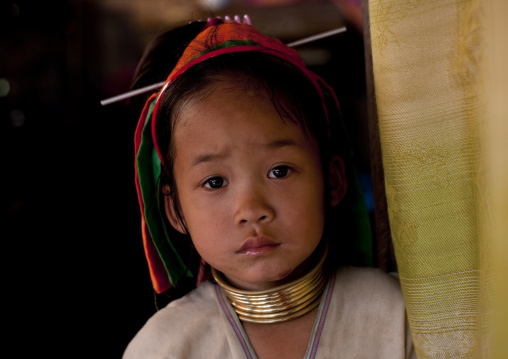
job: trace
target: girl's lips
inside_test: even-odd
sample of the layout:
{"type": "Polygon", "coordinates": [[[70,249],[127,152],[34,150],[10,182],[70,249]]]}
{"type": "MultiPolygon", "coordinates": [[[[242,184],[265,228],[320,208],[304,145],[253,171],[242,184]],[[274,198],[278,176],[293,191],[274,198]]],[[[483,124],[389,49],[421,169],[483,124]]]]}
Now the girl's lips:
{"type": "Polygon", "coordinates": [[[264,237],[256,237],[254,238],[250,238],[245,241],[242,246],[237,252],[238,254],[245,255],[256,255],[263,254],[267,252],[280,245],[272,240],[264,237]]]}

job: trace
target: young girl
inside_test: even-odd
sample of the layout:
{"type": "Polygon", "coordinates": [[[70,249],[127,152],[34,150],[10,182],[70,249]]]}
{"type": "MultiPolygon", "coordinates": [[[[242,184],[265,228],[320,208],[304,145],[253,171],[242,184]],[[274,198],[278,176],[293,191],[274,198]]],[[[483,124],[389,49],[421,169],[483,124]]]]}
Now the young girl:
{"type": "MultiPolygon", "coordinates": [[[[213,19],[207,22],[191,24],[180,31],[185,49],[176,64],[171,63],[171,54],[161,55],[171,71],[163,88],[147,100],[136,133],[137,188],[141,207],[144,244],[154,288],[158,293],[179,290],[186,294],[155,314],[138,333],[126,349],[125,358],[404,358],[414,356],[405,317],[405,309],[399,286],[395,279],[376,269],[346,266],[350,247],[366,236],[367,221],[335,95],[325,82],[307,69],[296,52],[276,40],[261,34],[248,24],[213,19]],[[189,283],[197,288],[189,291],[189,283]]],[[[161,61],[148,54],[139,65],[138,82],[161,68],[161,61]]],[[[172,42],[160,41],[150,54],[162,47],[172,42]]]]}

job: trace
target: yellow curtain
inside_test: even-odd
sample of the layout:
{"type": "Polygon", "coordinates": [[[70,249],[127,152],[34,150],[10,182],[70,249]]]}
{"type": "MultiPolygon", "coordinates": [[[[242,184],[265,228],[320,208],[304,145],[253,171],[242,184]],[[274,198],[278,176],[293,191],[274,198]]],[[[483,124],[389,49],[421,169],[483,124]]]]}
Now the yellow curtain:
{"type": "MultiPolygon", "coordinates": [[[[507,234],[508,174],[508,132],[503,101],[494,102],[506,89],[506,81],[493,82],[491,60],[499,42],[506,41],[507,31],[502,36],[491,26],[495,11],[494,2],[482,0],[368,0],[373,73],[388,213],[395,253],[409,320],[418,358],[490,358],[493,354],[491,343],[493,305],[498,304],[497,311],[503,313],[503,301],[492,302],[493,287],[498,299],[504,298],[501,290],[505,285],[501,273],[503,262],[508,262],[507,234]]],[[[497,352],[500,356],[506,345],[499,339],[497,352]]]]}
{"type": "Polygon", "coordinates": [[[486,183],[490,194],[492,233],[492,243],[489,254],[494,269],[493,312],[493,357],[497,359],[508,359],[508,39],[508,0],[494,0],[490,2],[491,6],[489,16],[489,66],[488,70],[490,104],[489,109],[488,138],[488,158],[489,170],[486,183]]]}

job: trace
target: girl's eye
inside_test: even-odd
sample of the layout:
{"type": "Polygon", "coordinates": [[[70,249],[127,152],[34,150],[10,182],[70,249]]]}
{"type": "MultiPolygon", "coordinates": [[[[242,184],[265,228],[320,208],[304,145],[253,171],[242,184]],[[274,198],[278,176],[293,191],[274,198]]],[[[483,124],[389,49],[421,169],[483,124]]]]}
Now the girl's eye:
{"type": "Polygon", "coordinates": [[[287,176],[291,173],[291,168],[287,166],[278,166],[274,168],[268,173],[268,177],[271,178],[283,178],[287,176]]]}
{"type": "Polygon", "coordinates": [[[214,189],[218,189],[226,185],[227,185],[227,181],[224,178],[216,176],[208,179],[204,182],[203,186],[207,188],[214,189]]]}

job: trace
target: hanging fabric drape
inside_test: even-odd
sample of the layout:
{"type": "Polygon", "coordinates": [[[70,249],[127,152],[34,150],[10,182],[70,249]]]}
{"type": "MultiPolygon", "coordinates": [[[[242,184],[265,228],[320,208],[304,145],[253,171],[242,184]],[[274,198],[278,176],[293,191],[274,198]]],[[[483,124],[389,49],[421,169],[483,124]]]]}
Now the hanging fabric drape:
{"type": "Polygon", "coordinates": [[[486,184],[490,190],[492,233],[492,242],[489,253],[489,257],[495,270],[494,276],[493,305],[493,358],[498,359],[508,358],[508,226],[508,65],[508,42],[506,38],[508,31],[508,0],[490,0],[490,6],[488,35],[489,43],[489,99],[490,97],[488,132],[488,157],[489,169],[486,184]]]}
{"type": "MultiPolygon", "coordinates": [[[[499,109],[494,120],[493,110],[490,61],[495,42],[505,37],[492,38],[491,29],[492,5],[489,1],[473,0],[460,1],[448,0],[416,1],[368,0],[373,78],[388,216],[395,254],[412,334],[418,358],[491,358],[492,299],[493,286],[501,299],[502,277],[493,275],[503,273],[495,254],[504,251],[506,259],[506,226],[508,193],[502,183],[508,186],[507,119],[499,109]]],[[[503,312],[503,305],[498,305],[496,315],[503,312]]],[[[506,81],[502,86],[506,95],[506,81]]]]}

